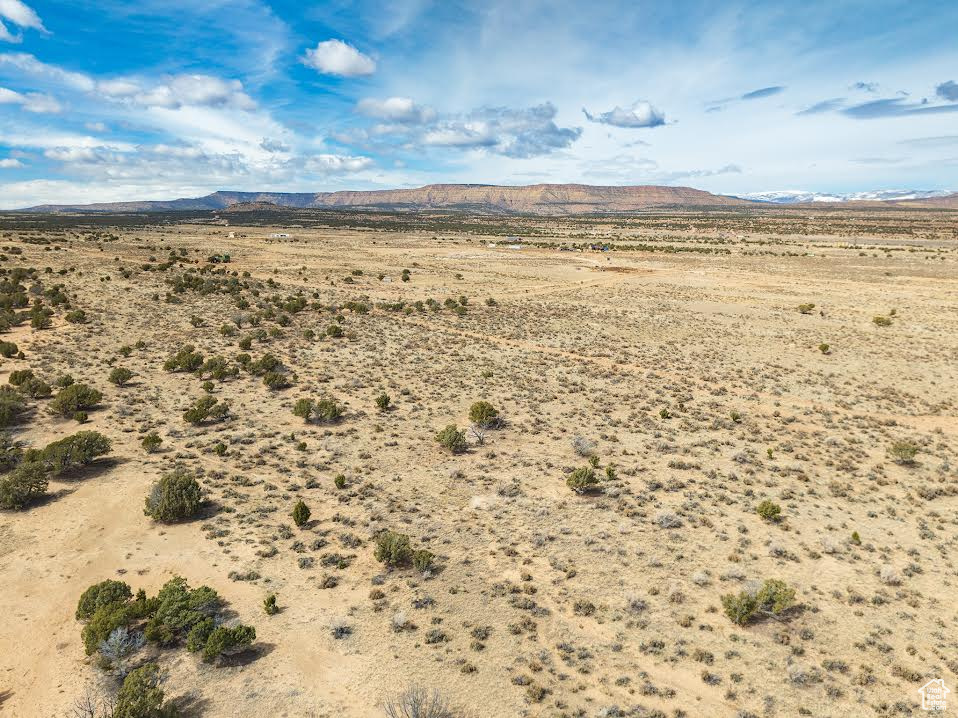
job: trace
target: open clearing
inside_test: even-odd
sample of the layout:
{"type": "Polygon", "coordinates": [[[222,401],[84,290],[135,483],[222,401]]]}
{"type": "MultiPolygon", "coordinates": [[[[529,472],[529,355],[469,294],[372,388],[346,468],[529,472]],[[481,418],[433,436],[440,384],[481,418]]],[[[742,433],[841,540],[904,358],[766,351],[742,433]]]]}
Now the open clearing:
{"type": "Polygon", "coordinates": [[[15,439],[37,448],[84,428],[110,437],[112,453],[78,474],[52,480],[47,497],[21,511],[0,513],[0,714],[14,716],[67,716],[88,687],[110,692],[117,681],[86,655],[74,611],[84,588],[109,578],[153,594],[174,575],[214,588],[228,603],[229,618],[257,629],[251,649],[209,665],[183,648],[146,645],[132,660],[155,660],[167,676],[162,689],[188,716],[382,716],[381,702],[415,684],[437,690],[466,716],[918,716],[920,686],[937,677],[958,691],[958,615],[955,552],[958,528],[958,221],[953,213],[888,213],[798,219],[798,215],[657,217],[638,227],[628,222],[517,220],[501,233],[492,221],[449,218],[336,226],[230,214],[230,227],[211,220],[76,218],[47,222],[0,216],[3,271],[33,266],[44,290],[58,283],[87,320],[72,324],[56,306],[48,329],[19,324],[0,336],[24,352],[0,363],[0,382],[26,368],[51,384],[65,372],[104,394],[84,425],[52,415],[42,397],[11,431],[15,439]],[[196,473],[207,503],[198,519],[165,526],[143,515],[144,499],[154,481],[177,466],[196,473]],[[721,600],[769,579],[783,580],[797,592],[789,609],[738,626],[727,617],[721,600]],[[377,534],[398,531],[436,556],[432,571],[387,567],[374,557],[377,534]],[[204,377],[163,370],[168,357],[186,344],[241,369],[203,389],[204,377]],[[501,413],[502,425],[467,435],[468,450],[451,454],[434,437],[449,423],[467,430],[472,403],[486,399],[501,413]],[[306,398],[331,397],[346,410],[335,423],[304,422],[292,408],[306,398]],[[190,425],[181,416],[204,392],[231,406],[226,420],[190,425]],[[272,390],[239,355],[274,355],[290,386],[272,390]],[[598,485],[581,495],[566,485],[573,470],[588,468],[591,454],[598,485]],[[298,499],[312,511],[301,528],[290,517],[298,499]],[[107,381],[116,366],[134,372],[125,387],[107,381]],[[154,430],[162,439],[161,450],[148,454],[140,444],[154,430]],[[777,521],[756,513],[763,499],[781,507],[777,521]],[[896,442],[914,446],[915,457],[888,454],[896,442]],[[262,600],[275,593],[280,612],[266,616],[262,600]],[[208,264],[213,253],[230,254],[229,264],[208,264]],[[385,392],[392,402],[381,412],[375,398],[385,392]],[[512,250],[511,233],[531,240],[512,250]]]}

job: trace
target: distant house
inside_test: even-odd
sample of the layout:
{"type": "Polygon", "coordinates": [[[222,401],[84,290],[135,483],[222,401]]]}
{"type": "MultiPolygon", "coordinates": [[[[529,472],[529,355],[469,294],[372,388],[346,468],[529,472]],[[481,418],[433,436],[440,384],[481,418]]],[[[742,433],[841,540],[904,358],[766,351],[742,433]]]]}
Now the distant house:
{"type": "Polygon", "coordinates": [[[291,235],[287,233],[275,233],[268,235],[273,239],[287,239],[291,237],[291,235]]]}

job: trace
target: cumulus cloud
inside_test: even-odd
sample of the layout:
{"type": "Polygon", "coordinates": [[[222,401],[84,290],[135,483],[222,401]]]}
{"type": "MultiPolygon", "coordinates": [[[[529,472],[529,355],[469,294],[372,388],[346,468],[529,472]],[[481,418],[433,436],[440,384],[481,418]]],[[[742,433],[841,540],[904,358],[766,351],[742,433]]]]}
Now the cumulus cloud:
{"type": "MultiPolygon", "coordinates": [[[[21,28],[38,30],[42,32],[47,32],[40,18],[34,10],[19,0],[0,0],[0,20],[8,22],[21,28]]],[[[13,35],[7,28],[4,22],[0,21],[0,40],[11,42],[19,42],[23,39],[21,35],[13,35]]]]}
{"type": "Polygon", "coordinates": [[[958,83],[952,80],[941,83],[937,86],[936,91],[937,96],[949,102],[958,102],[958,83]]]}
{"type": "Polygon", "coordinates": [[[244,92],[242,83],[237,80],[225,80],[214,76],[196,74],[172,75],[155,85],[144,87],[133,79],[118,79],[98,83],[97,90],[111,99],[126,100],[147,108],[178,109],[185,106],[200,107],[229,108],[241,110],[254,110],[257,104],[244,92]]]}
{"type": "Polygon", "coordinates": [[[529,158],[548,154],[568,147],[580,137],[582,128],[564,128],[557,126],[554,120],[557,113],[555,106],[548,102],[530,108],[516,109],[504,107],[479,108],[462,117],[452,117],[436,123],[423,134],[422,143],[430,146],[451,147],[463,149],[483,149],[512,158],[529,158]]]}
{"type": "Polygon", "coordinates": [[[424,124],[432,121],[436,116],[436,112],[432,108],[418,105],[410,98],[400,97],[391,97],[384,100],[370,98],[362,99],[357,105],[356,110],[366,116],[403,124],[424,124]]]}
{"type": "Polygon", "coordinates": [[[0,160],[0,169],[9,169],[23,167],[23,163],[19,160],[15,158],[5,158],[0,160]]]}
{"type": "Polygon", "coordinates": [[[783,86],[770,86],[748,92],[742,95],[740,99],[745,100],[751,100],[760,99],[781,93],[786,88],[783,86]]]}
{"type": "Polygon", "coordinates": [[[333,39],[321,42],[313,49],[307,49],[303,63],[325,74],[347,77],[370,75],[374,73],[376,69],[375,61],[352,46],[342,41],[333,39]]]}
{"type": "Polygon", "coordinates": [[[589,121],[624,128],[652,128],[666,124],[664,115],[647,101],[639,100],[634,103],[628,108],[616,107],[609,111],[600,113],[596,117],[583,108],[583,112],[589,121]]]}
{"type": "Polygon", "coordinates": [[[0,104],[18,105],[28,112],[37,113],[58,113],[63,109],[54,97],[37,93],[21,93],[5,88],[0,87],[0,104]]]}
{"type": "Polygon", "coordinates": [[[367,157],[330,154],[320,154],[307,157],[303,164],[307,171],[323,175],[355,173],[375,166],[373,160],[367,157]]]}

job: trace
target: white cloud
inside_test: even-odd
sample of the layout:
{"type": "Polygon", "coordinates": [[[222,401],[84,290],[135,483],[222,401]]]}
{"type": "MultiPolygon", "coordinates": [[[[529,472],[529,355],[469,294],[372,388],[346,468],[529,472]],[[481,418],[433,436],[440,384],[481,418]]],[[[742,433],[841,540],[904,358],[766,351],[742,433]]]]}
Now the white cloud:
{"type": "Polygon", "coordinates": [[[166,81],[135,97],[136,102],[148,107],[178,108],[183,106],[226,107],[242,110],[253,110],[257,104],[244,92],[242,83],[237,80],[227,80],[207,75],[177,75],[169,77],[166,81]]]}
{"type": "Polygon", "coordinates": [[[422,134],[421,141],[425,145],[466,149],[484,148],[494,153],[513,158],[527,158],[546,155],[558,150],[570,147],[581,135],[581,128],[557,126],[554,120],[557,113],[555,106],[548,102],[530,108],[516,109],[504,107],[489,107],[476,109],[464,116],[445,119],[437,123],[422,134]]]}
{"type": "Polygon", "coordinates": [[[143,107],[154,108],[178,109],[184,106],[207,107],[226,107],[242,110],[254,110],[257,104],[245,93],[242,83],[237,80],[225,80],[214,76],[195,74],[169,76],[159,83],[149,86],[144,82],[131,78],[118,78],[98,82],[95,89],[98,93],[112,100],[127,101],[143,107]]]}
{"type": "Polygon", "coordinates": [[[624,128],[651,128],[665,124],[665,116],[648,101],[639,100],[628,108],[624,108],[617,106],[613,109],[595,116],[583,108],[583,112],[589,121],[624,128]]]}
{"type": "Polygon", "coordinates": [[[24,94],[5,88],[0,87],[0,104],[12,104],[19,105],[26,111],[39,114],[58,113],[63,109],[56,99],[50,96],[37,93],[28,93],[24,94]]]}
{"type": "Polygon", "coordinates": [[[132,97],[141,92],[141,86],[136,82],[126,79],[115,79],[102,81],[95,84],[95,89],[100,93],[110,98],[121,99],[132,97]]]}
{"type": "Polygon", "coordinates": [[[307,49],[303,63],[325,74],[347,77],[370,75],[374,73],[376,69],[375,61],[352,46],[339,40],[330,40],[318,43],[316,49],[307,49]]]}
{"type": "Polygon", "coordinates": [[[13,158],[7,158],[3,159],[0,159],[0,169],[7,169],[23,167],[23,163],[17,159],[13,158]]]}
{"type": "Polygon", "coordinates": [[[0,66],[11,66],[25,73],[41,78],[45,78],[59,84],[82,91],[92,91],[96,84],[94,80],[85,74],[69,71],[56,66],[43,63],[34,56],[26,53],[0,53],[0,66]]]}
{"type": "Polygon", "coordinates": [[[125,152],[132,151],[136,147],[129,143],[106,140],[94,136],[52,132],[46,128],[37,128],[33,132],[23,133],[6,133],[0,132],[0,144],[12,147],[35,149],[78,148],[105,148],[125,152]]]}
{"type": "Polygon", "coordinates": [[[367,116],[405,124],[425,124],[436,118],[436,112],[432,108],[418,105],[410,98],[402,97],[391,97],[384,100],[369,98],[361,100],[357,105],[357,111],[367,116]]]}
{"type": "MultiPolygon", "coordinates": [[[[43,32],[47,32],[40,18],[31,8],[19,0],[0,0],[0,18],[20,27],[35,29],[43,32]]],[[[0,21],[0,40],[11,42],[20,42],[22,37],[11,34],[4,24],[0,21]]]]}
{"type": "Polygon", "coordinates": [[[307,171],[323,174],[334,174],[353,173],[374,167],[374,161],[368,157],[327,154],[320,154],[306,158],[304,166],[307,171]]]}

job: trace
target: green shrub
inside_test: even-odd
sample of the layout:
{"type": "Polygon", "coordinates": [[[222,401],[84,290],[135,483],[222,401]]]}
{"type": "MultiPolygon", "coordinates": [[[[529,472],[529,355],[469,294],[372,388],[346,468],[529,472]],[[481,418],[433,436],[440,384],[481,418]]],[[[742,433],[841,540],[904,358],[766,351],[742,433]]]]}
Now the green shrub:
{"type": "Polygon", "coordinates": [[[778,521],[781,514],[781,506],[767,499],[759,503],[756,509],[757,512],[760,517],[768,521],[778,521]]]}
{"type": "Polygon", "coordinates": [[[205,376],[217,381],[223,381],[227,379],[236,377],[239,372],[238,368],[230,365],[229,360],[221,356],[213,356],[206,360],[201,367],[196,370],[196,375],[201,378],[205,376]]]}
{"type": "Polygon", "coordinates": [[[20,510],[45,495],[49,482],[49,473],[47,467],[43,462],[35,461],[29,461],[21,464],[7,474],[0,478],[0,508],[11,510],[20,510]]]}
{"type": "Polygon", "coordinates": [[[162,443],[162,439],[156,431],[151,431],[141,440],[141,445],[147,453],[153,453],[158,450],[162,443]]]}
{"type": "Polygon", "coordinates": [[[22,382],[19,386],[19,391],[23,394],[34,399],[41,398],[45,398],[50,396],[52,392],[50,385],[44,381],[36,377],[31,376],[22,382]]]}
{"type": "Polygon", "coordinates": [[[469,414],[469,421],[482,428],[491,428],[499,424],[499,412],[487,401],[478,401],[471,406],[469,414]]]}
{"type": "Polygon", "coordinates": [[[0,341],[0,356],[7,358],[11,358],[15,356],[19,353],[19,349],[16,343],[8,341],[0,341]]]}
{"type": "Polygon", "coordinates": [[[79,599],[75,616],[77,620],[86,621],[90,620],[96,610],[104,606],[117,603],[124,603],[132,599],[133,594],[129,585],[122,581],[110,580],[105,580],[97,584],[92,585],[85,590],[79,599]]]}
{"type": "Polygon", "coordinates": [[[70,311],[65,314],[65,320],[70,323],[79,324],[85,323],[87,320],[87,316],[85,310],[80,309],[70,311]]]}
{"type": "Polygon", "coordinates": [[[813,303],[803,303],[798,306],[798,311],[802,314],[810,314],[814,309],[816,305],[813,303]]]}
{"type": "Polygon", "coordinates": [[[135,607],[128,601],[117,601],[110,603],[106,603],[97,607],[82,630],[81,635],[86,655],[93,655],[101,644],[115,629],[127,626],[138,617],[135,607]]]}
{"type": "Polygon", "coordinates": [[[250,351],[252,344],[252,338],[249,336],[245,336],[239,340],[238,345],[239,348],[245,351],[250,351]]]}
{"type": "Polygon", "coordinates": [[[21,442],[15,441],[8,433],[0,433],[0,472],[6,472],[18,465],[21,461],[24,454],[21,442]]]}
{"type": "Polygon", "coordinates": [[[392,531],[384,531],[377,536],[375,541],[376,545],[374,555],[377,561],[391,567],[397,567],[408,563],[412,557],[412,550],[409,536],[392,531]]]}
{"type": "Polygon", "coordinates": [[[444,448],[454,454],[462,453],[467,447],[465,432],[460,430],[454,425],[450,424],[436,434],[436,441],[444,448]]]}
{"type": "Polygon", "coordinates": [[[32,329],[49,329],[52,325],[51,318],[53,314],[52,310],[46,307],[36,305],[30,310],[31,324],[32,329]]]}
{"type": "Polygon", "coordinates": [[[315,401],[309,398],[301,398],[296,401],[293,408],[293,415],[302,418],[308,423],[315,409],[315,401]]]}
{"type": "Polygon", "coordinates": [[[787,585],[784,581],[768,578],[757,592],[741,591],[738,595],[726,594],[721,599],[724,610],[728,618],[738,625],[746,625],[758,614],[776,616],[786,611],[794,604],[795,596],[795,590],[787,585]]]}
{"type": "Polygon", "coordinates": [[[315,405],[315,416],[318,421],[326,423],[332,423],[337,421],[342,417],[344,410],[341,406],[337,404],[335,400],[330,398],[322,398],[315,405]]]}
{"type": "Polygon", "coordinates": [[[149,663],[130,672],[125,678],[114,703],[111,718],[171,718],[177,714],[175,707],[163,705],[164,693],[160,686],[161,678],[159,668],[156,663],[149,663]]]}
{"type": "Polygon", "coordinates": [[[419,549],[413,552],[412,559],[413,564],[416,570],[422,573],[429,571],[433,567],[435,557],[431,552],[425,549],[419,549]]]}
{"type": "Polygon", "coordinates": [[[726,615],[731,621],[737,625],[746,625],[752,618],[757,609],[757,600],[755,595],[745,591],[741,591],[738,595],[728,594],[722,596],[721,601],[726,615]]]}
{"type": "Polygon", "coordinates": [[[191,519],[198,511],[202,502],[202,492],[194,475],[183,468],[178,468],[171,472],[163,475],[152,487],[145,500],[144,514],[160,522],[169,523],[191,519]]]}
{"type": "Polygon", "coordinates": [[[274,615],[280,611],[277,605],[277,599],[275,594],[269,594],[264,600],[263,604],[265,613],[268,615],[274,615]]]}
{"type": "Polygon", "coordinates": [[[282,362],[276,357],[269,353],[267,353],[249,365],[248,370],[253,374],[257,376],[261,376],[271,372],[279,372],[283,367],[282,362]]]}
{"type": "Polygon", "coordinates": [[[290,386],[290,381],[285,373],[281,372],[270,371],[263,375],[263,381],[264,385],[273,390],[278,390],[286,388],[290,386]]]}
{"type": "Polygon", "coordinates": [[[883,327],[888,327],[892,325],[892,319],[888,317],[882,316],[874,316],[872,321],[876,326],[883,327]]]}
{"type": "Polygon", "coordinates": [[[186,647],[188,651],[195,652],[204,649],[210,636],[217,627],[213,618],[205,618],[195,625],[189,632],[187,636],[186,647]]]}
{"type": "Polygon", "coordinates": [[[20,370],[15,370],[11,371],[8,377],[8,383],[18,387],[35,376],[33,371],[30,369],[22,369],[20,370]]]}
{"type": "Polygon", "coordinates": [[[206,421],[219,421],[223,420],[228,416],[229,410],[229,405],[225,402],[220,402],[215,398],[210,395],[206,395],[196,400],[192,406],[184,412],[183,419],[189,423],[194,425],[198,425],[206,421]]]}
{"type": "Polygon", "coordinates": [[[223,603],[216,591],[204,585],[192,590],[183,577],[174,577],[167,582],[152,601],[154,609],[144,631],[147,640],[165,645],[171,645],[190,633],[198,624],[217,615],[223,603]]]}
{"type": "Polygon", "coordinates": [[[391,403],[391,398],[386,392],[382,392],[376,397],[375,402],[377,407],[379,411],[384,412],[388,410],[391,403]]]}
{"type": "Polygon", "coordinates": [[[829,355],[831,350],[829,343],[821,343],[818,348],[821,353],[825,355],[829,355]]]}
{"type": "Polygon", "coordinates": [[[905,440],[894,442],[888,450],[889,456],[897,463],[904,465],[910,465],[914,464],[919,448],[915,443],[905,440]]]}
{"type": "Polygon", "coordinates": [[[180,371],[193,372],[200,368],[203,364],[204,358],[202,354],[195,351],[195,347],[189,344],[184,346],[166,360],[164,364],[164,370],[171,372],[176,372],[180,371]]]}
{"type": "Polygon", "coordinates": [[[594,489],[598,486],[599,481],[593,468],[591,467],[582,467],[575,470],[569,475],[566,481],[568,487],[577,493],[585,493],[594,489]]]}
{"type": "Polygon", "coordinates": [[[50,403],[50,409],[56,414],[66,417],[72,417],[79,412],[94,408],[102,400],[102,395],[99,391],[84,384],[73,384],[60,390],[50,403]]]}
{"type": "Polygon", "coordinates": [[[5,385],[0,385],[0,427],[8,427],[17,424],[25,411],[27,407],[24,399],[20,393],[12,387],[5,385]]]}
{"type": "Polygon", "coordinates": [[[342,474],[338,474],[334,479],[334,484],[336,488],[341,490],[346,487],[346,477],[342,474]]]}
{"type": "Polygon", "coordinates": [[[308,522],[311,515],[311,512],[307,505],[300,499],[295,505],[291,514],[293,521],[297,527],[303,527],[308,522]]]}
{"type": "Polygon", "coordinates": [[[214,630],[209,637],[203,650],[203,662],[211,663],[221,656],[230,654],[250,646],[255,639],[256,635],[255,628],[248,626],[241,625],[231,628],[220,626],[214,630]]]}
{"type": "Polygon", "coordinates": [[[343,336],[343,330],[339,325],[335,324],[331,324],[326,328],[325,333],[326,335],[332,338],[339,338],[343,336]]]}
{"type": "Polygon", "coordinates": [[[53,475],[57,475],[91,464],[96,458],[108,454],[111,450],[111,441],[106,436],[94,431],[81,431],[63,439],[50,443],[42,450],[40,458],[49,468],[53,475]]]}

